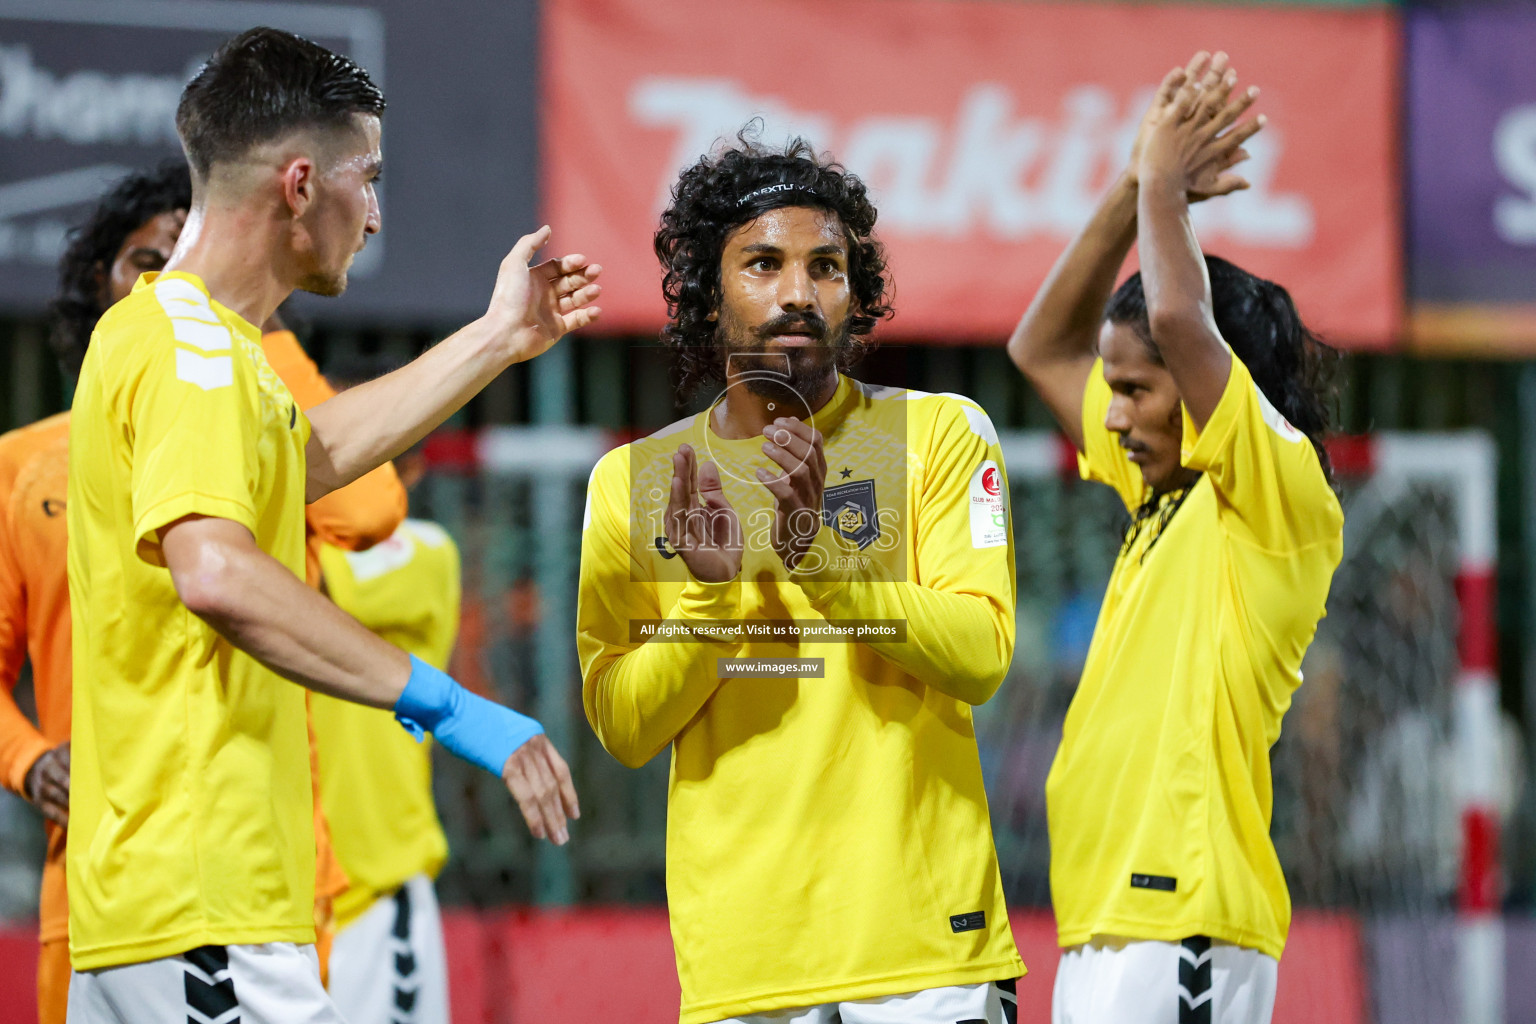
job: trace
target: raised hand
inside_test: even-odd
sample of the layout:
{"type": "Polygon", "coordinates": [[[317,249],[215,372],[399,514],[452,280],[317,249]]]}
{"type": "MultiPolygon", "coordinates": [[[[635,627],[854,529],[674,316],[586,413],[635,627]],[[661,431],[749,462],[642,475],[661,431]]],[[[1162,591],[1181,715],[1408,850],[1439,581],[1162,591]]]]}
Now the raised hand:
{"type": "Polygon", "coordinates": [[[502,777],[519,808],[533,836],[562,845],[569,841],[566,820],[580,817],[578,801],[567,764],[545,735],[539,734],[532,737],[514,751],[503,767],[502,777]]]}
{"type": "Polygon", "coordinates": [[[1191,203],[1250,187],[1248,181],[1230,170],[1250,156],[1242,145],[1266,124],[1263,115],[1237,124],[1258,97],[1257,86],[1233,93],[1238,79],[1225,53],[1208,54],[1202,51],[1194,56],[1186,67],[1168,73],[1142,123],[1133,147],[1133,172],[1139,183],[1154,177],[1178,182],[1191,203]]]}
{"type": "Polygon", "coordinates": [[[61,826],[67,826],[69,815],[70,767],[70,745],[68,740],[40,755],[24,777],[23,794],[48,819],[61,826]]]}
{"type": "Polygon", "coordinates": [[[1125,174],[1132,180],[1136,180],[1141,156],[1147,138],[1161,118],[1164,110],[1172,101],[1191,73],[1203,73],[1204,67],[1203,61],[1208,61],[1209,55],[1202,52],[1192,59],[1188,68],[1176,67],[1165,75],[1139,125],[1133,142],[1125,174]],[[1198,64],[1199,70],[1195,71],[1198,64]]]}
{"type": "Polygon", "coordinates": [[[767,469],[758,469],[756,476],[776,498],[775,517],[771,537],[774,548],[787,568],[794,572],[822,526],[823,495],[827,469],[822,435],[808,424],[794,417],[782,417],[765,426],[763,451],[785,471],[777,476],[767,469]]]}
{"type": "Polygon", "coordinates": [[[552,231],[547,225],[521,238],[501,264],[487,316],[505,334],[514,362],[524,361],[543,353],[567,333],[597,321],[601,310],[592,304],[602,291],[596,280],[603,268],[577,253],[529,267],[533,255],[548,242],[552,231]]]}
{"type": "Polygon", "coordinates": [[[737,578],[742,567],[743,535],[738,515],[724,495],[717,466],[710,461],[696,466],[696,455],[691,446],[684,444],[673,455],[673,473],[664,526],[668,542],[681,557],[693,577],[703,582],[718,583],[737,578]]]}

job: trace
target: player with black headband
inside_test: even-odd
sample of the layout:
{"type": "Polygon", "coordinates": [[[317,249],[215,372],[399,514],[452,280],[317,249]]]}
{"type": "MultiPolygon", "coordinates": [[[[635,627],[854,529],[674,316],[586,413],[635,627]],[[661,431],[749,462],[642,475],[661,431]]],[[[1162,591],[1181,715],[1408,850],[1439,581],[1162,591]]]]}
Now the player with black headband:
{"type": "Polygon", "coordinates": [[[1014,564],[1001,453],[988,416],[969,399],[867,385],[846,375],[889,310],[884,255],[872,232],[877,214],[861,182],[798,141],[773,151],[747,138],[683,171],[655,238],[671,317],[663,335],[678,357],[684,387],[710,382],[723,389],[708,410],[609,453],[593,471],[584,526],[578,629],[587,716],[608,751],[633,768],[671,746],[667,857],[668,900],[682,995],[681,1022],[1012,1022],[1022,965],[1008,925],[971,716],[1002,682],[1014,641],[1014,564]]]}
{"type": "Polygon", "coordinates": [[[1189,204],[1247,187],[1230,169],[1246,157],[1241,145],[1264,125],[1261,117],[1242,121],[1258,90],[1238,91],[1224,54],[1202,54],[1168,75],[1144,120],[1129,167],[1058,262],[1009,343],[1010,353],[1077,446],[1083,476],[1113,486],[1132,514],[1047,785],[1053,901],[1062,953],[1052,1020],[1068,1024],[1268,1024],[1290,915],[1289,895],[1269,832],[1273,800],[1269,759],[1342,552],[1342,515],[1322,438],[1328,427],[1325,370],[1333,353],[1305,328],[1285,290],[1200,251],[1190,224],[1189,204]],[[1143,268],[1111,294],[1116,276],[1134,242],[1143,268]]]}

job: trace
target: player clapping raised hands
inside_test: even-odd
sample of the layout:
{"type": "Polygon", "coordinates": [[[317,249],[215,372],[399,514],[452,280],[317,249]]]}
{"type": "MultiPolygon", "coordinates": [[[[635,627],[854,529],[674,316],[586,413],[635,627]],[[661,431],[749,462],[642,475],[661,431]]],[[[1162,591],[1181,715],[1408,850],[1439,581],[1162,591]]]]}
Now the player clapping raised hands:
{"type": "Polygon", "coordinates": [[[809,424],[795,417],[781,417],[764,427],[762,433],[767,440],[762,445],[764,453],[784,470],[780,475],[766,469],[757,469],[756,476],[775,497],[775,511],[771,539],[774,548],[790,572],[800,569],[805,554],[822,525],[823,494],[827,472],[827,465],[821,433],[809,424]]]}
{"type": "Polygon", "coordinates": [[[1329,483],[1326,348],[1304,327],[1286,290],[1201,250],[1190,220],[1190,204],[1248,187],[1235,169],[1264,118],[1245,118],[1258,90],[1240,89],[1225,54],[1200,54],[1165,77],[1137,133],[1129,165],[1058,261],[1009,342],[1009,353],[1078,448],[1083,476],[1113,488],[1131,515],[1046,787],[1052,862],[1051,885],[1062,955],[1053,997],[1055,1018],[1122,1024],[1165,1024],[1199,1011],[1214,1024],[1259,1024],[1270,1019],[1291,906],[1269,831],[1273,786],[1265,750],[1278,734],[1342,550],[1342,512],[1329,483]],[[1116,288],[1116,276],[1134,244],[1142,269],[1116,288]]]}
{"type": "MultiPolygon", "coordinates": [[[[718,468],[712,461],[699,464],[692,446],[682,444],[674,454],[670,498],[665,518],[668,542],[683,559],[691,574],[702,582],[725,582],[740,572],[744,543],[739,517],[722,490],[718,468]]],[[[800,419],[782,416],[763,427],[762,451],[784,471],[778,475],[763,467],[755,470],[756,477],[775,498],[774,517],[770,537],[774,549],[790,572],[800,569],[803,558],[823,524],[821,508],[827,468],[821,433],[800,419]]]]}
{"type": "Polygon", "coordinates": [[[723,493],[718,466],[710,460],[699,464],[693,446],[684,444],[672,455],[673,473],[664,523],[667,541],[680,556],[694,578],[704,583],[722,583],[736,578],[742,569],[743,537],[739,516],[723,493]]]}

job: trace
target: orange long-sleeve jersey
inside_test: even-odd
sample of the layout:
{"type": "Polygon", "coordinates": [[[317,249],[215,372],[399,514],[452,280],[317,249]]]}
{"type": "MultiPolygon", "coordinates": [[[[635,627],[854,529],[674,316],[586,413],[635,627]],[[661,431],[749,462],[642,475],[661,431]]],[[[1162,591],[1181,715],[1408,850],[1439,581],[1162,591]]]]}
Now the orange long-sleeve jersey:
{"type": "MultiPolygon", "coordinates": [[[[65,499],[67,484],[69,413],[63,413],[0,436],[0,784],[20,794],[27,773],[41,754],[70,738],[72,675],[70,612],[66,571],[65,499]],[[13,695],[23,661],[30,656],[38,719],[36,727],[20,710],[13,695]]],[[[350,550],[362,550],[390,536],[406,515],[406,494],[392,466],[386,464],[306,508],[307,575],[311,586],[319,585],[319,548],[322,542],[350,550]]],[[[335,394],[290,331],[268,333],[262,340],[268,360],[305,411],[335,394]]],[[[50,824],[40,903],[40,941],[47,942],[68,937],[68,914],[64,864],[64,831],[50,824]]],[[[334,856],[318,795],[318,771],[311,770],[316,785],[317,898],[329,899],[345,889],[347,880],[334,856]]],[[[317,756],[311,731],[312,769],[317,756]]]]}
{"type": "MultiPolygon", "coordinates": [[[[69,738],[71,722],[71,642],[70,611],[66,571],[66,531],[65,520],[69,415],[57,415],[0,437],[0,685],[0,781],[13,792],[21,793],[27,773],[40,755],[69,738]],[[31,656],[38,721],[35,727],[17,706],[13,694],[23,661],[31,656]]],[[[64,829],[47,823],[48,850],[41,896],[41,942],[67,938],[68,918],[64,884],[64,829]]]]}
{"type": "MultiPolygon", "coordinates": [[[[347,550],[363,550],[390,537],[403,521],[407,511],[407,495],[391,463],[387,463],[306,507],[306,571],[309,584],[318,588],[320,579],[319,551],[323,542],[347,550]]],[[[303,412],[337,394],[289,331],[277,331],[263,335],[262,345],[270,365],[288,387],[303,412]]]]}

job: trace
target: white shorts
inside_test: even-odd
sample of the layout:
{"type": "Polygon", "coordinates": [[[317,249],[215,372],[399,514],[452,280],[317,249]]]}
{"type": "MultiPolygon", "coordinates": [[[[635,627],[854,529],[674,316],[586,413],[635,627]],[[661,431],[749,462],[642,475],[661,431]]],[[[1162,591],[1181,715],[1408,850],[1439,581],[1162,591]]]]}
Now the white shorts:
{"type": "Polygon", "coordinates": [[[183,1024],[318,1024],[346,1024],[320,983],[318,958],[312,945],[269,943],[257,945],[203,946],[172,957],[72,974],[68,999],[67,1024],[183,1024]]]}
{"type": "Polygon", "coordinates": [[[1270,1024],[1275,999],[1278,962],[1257,950],[1197,937],[1175,942],[1096,937],[1091,943],[1063,950],[1053,991],[1052,1024],[1270,1024]]]}
{"type": "Polygon", "coordinates": [[[1016,978],[996,982],[934,988],[914,993],[775,1011],[730,1019],[719,1024],[1017,1024],[1016,978]]]}
{"type": "Polygon", "coordinates": [[[450,1024],[446,955],[441,917],[431,878],[423,874],[412,878],[392,896],[378,899],[369,909],[335,936],[329,968],[329,991],[343,1017],[354,1024],[450,1024]]]}

